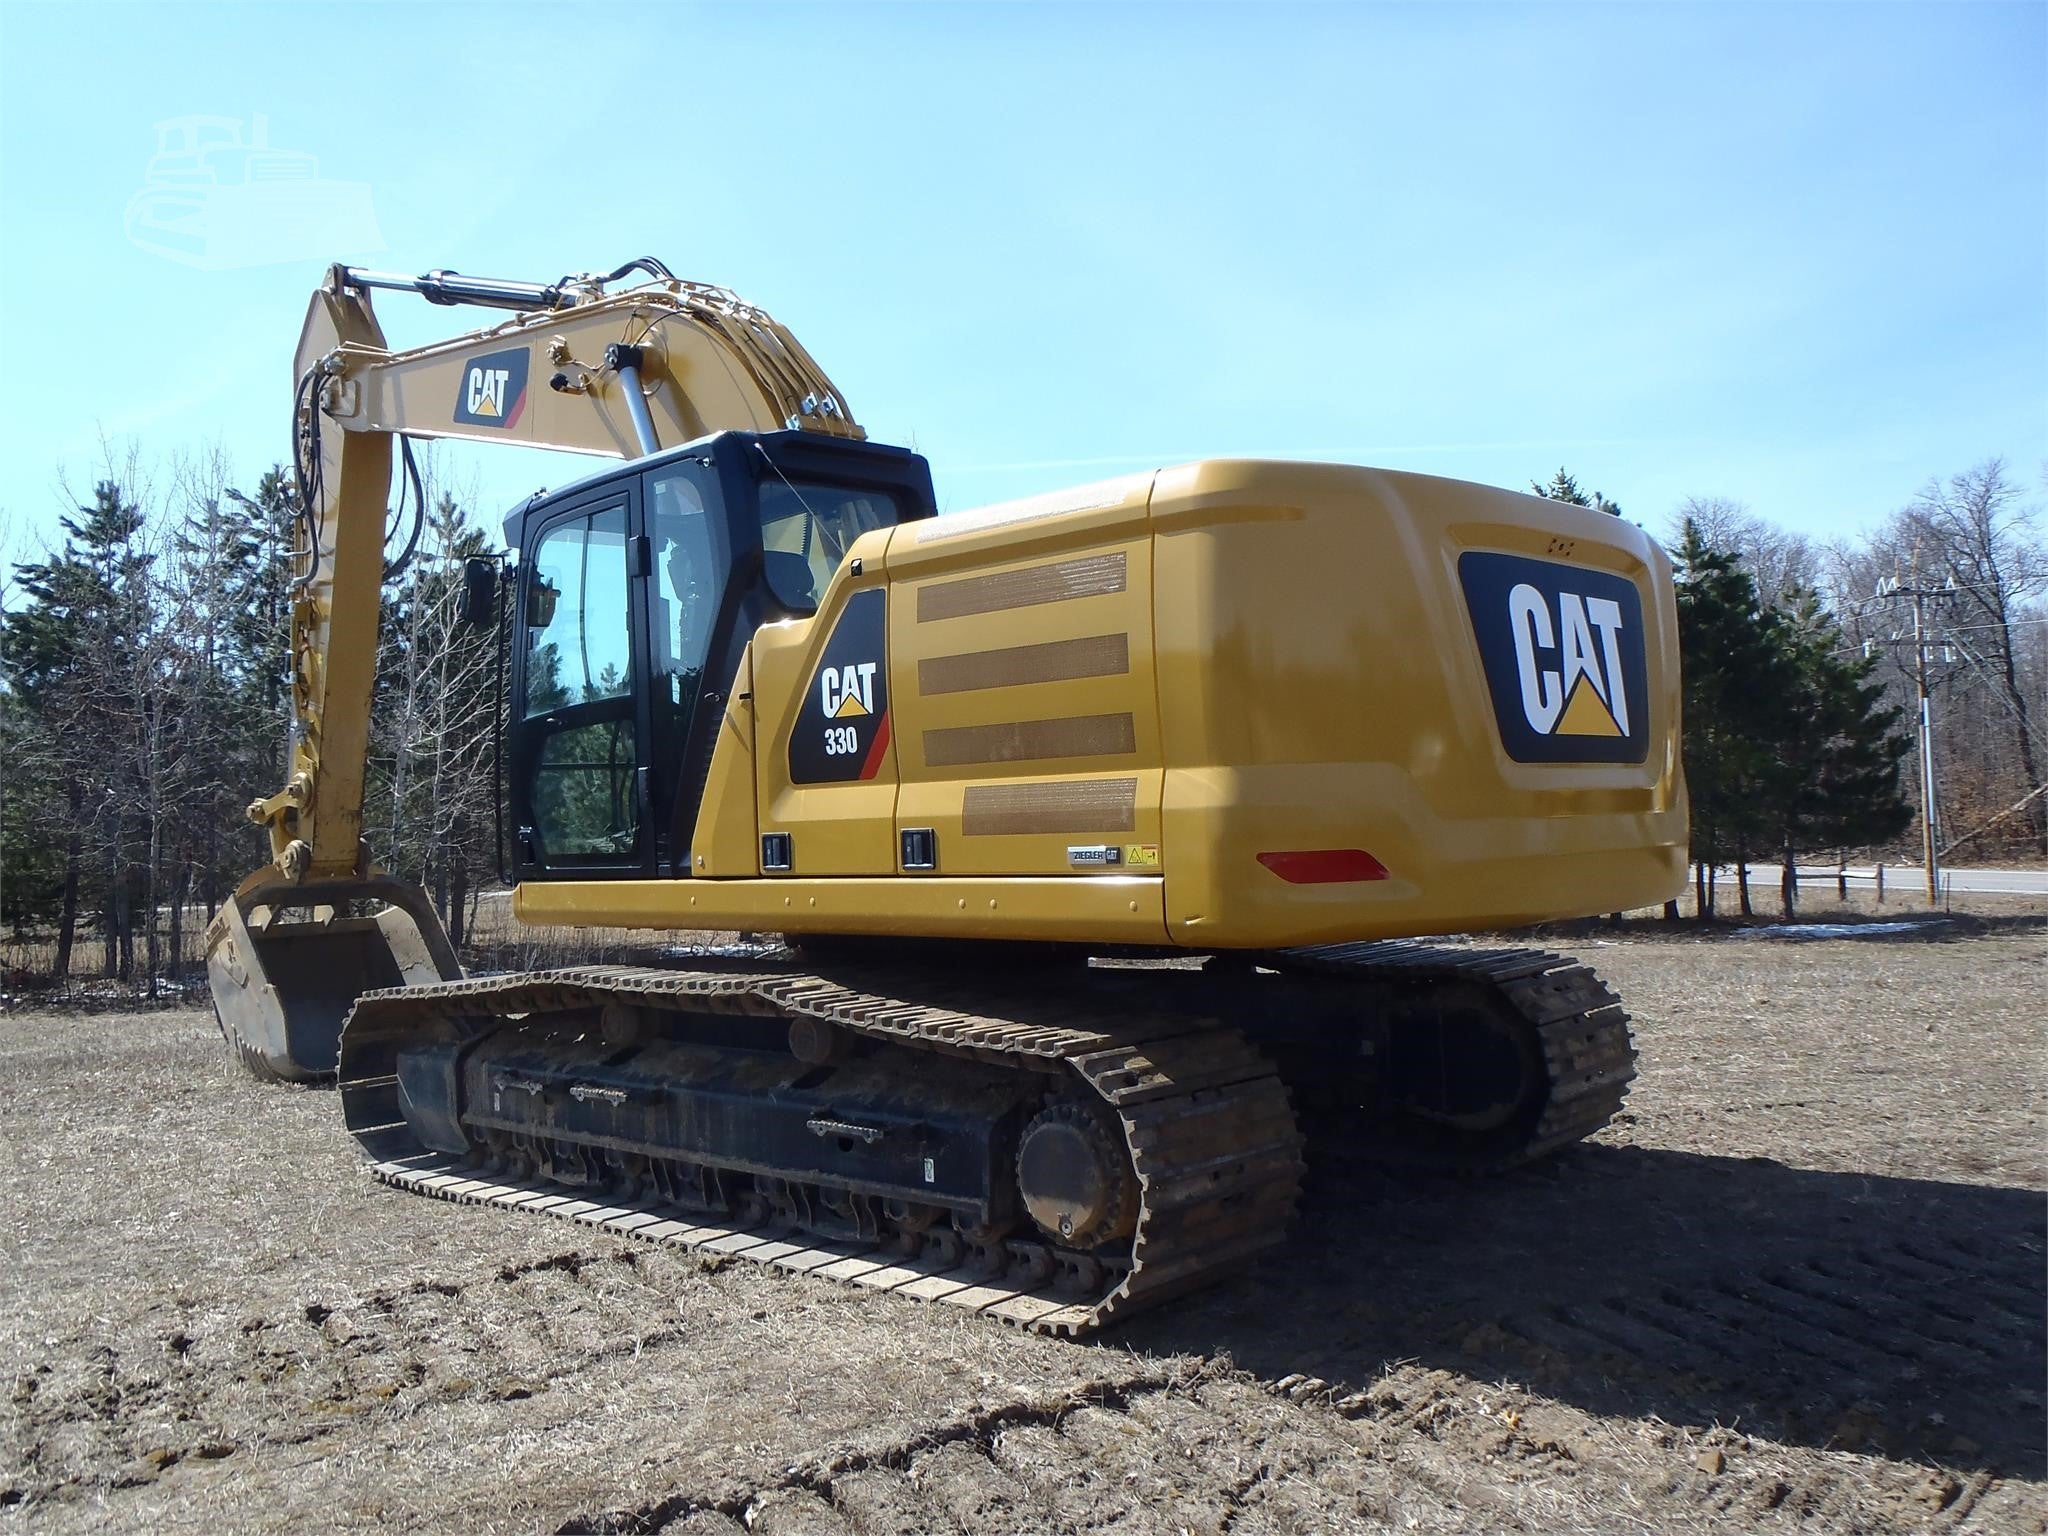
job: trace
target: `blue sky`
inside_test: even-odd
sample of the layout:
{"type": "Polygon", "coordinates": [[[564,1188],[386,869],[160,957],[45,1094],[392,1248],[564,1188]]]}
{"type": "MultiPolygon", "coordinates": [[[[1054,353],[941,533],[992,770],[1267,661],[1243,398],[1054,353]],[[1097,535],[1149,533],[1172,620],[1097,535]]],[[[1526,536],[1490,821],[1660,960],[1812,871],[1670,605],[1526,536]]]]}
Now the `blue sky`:
{"type": "MultiPolygon", "coordinates": [[[[0,510],[19,556],[55,527],[60,473],[89,484],[105,438],[157,459],[218,443],[245,483],[285,451],[291,351],[306,297],[328,259],[542,279],[647,253],[762,304],[799,333],[875,437],[921,448],[951,509],[1196,456],[1258,454],[1362,461],[1520,487],[1564,464],[1655,530],[1686,495],[1724,495],[1809,533],[1848,534],[1906,501],[1923,481],[2000,453],[2037,492],[2048,460],[2048,9],[2040,4],[1745,6],[656,7],[470,6],[85,6],[0,6],[0,297],[13,357],[0,376],[0,510]],[[315,154],[323,178],[366,185],[380,249],[342,250],[275,219],[251,236],[275,261],[206,271],[140,248],[123,230],[164,119],[266,116],[271,145],[315,154]]],[[[568,475],[520,451],[443,448],[442,472],[478,487],[488,526],[515,496],[568,475]]],[[[422,341],[464,318],[395,299],[381,310],[395,342],[422,341]]]]}

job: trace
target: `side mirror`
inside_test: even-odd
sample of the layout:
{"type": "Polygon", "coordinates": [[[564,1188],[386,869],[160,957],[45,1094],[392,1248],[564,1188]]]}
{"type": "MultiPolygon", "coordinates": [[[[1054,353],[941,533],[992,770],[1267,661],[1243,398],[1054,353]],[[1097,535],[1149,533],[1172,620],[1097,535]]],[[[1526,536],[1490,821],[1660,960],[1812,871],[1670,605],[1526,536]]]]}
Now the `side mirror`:
{"type": "Polygon", "coordinates": [[[498,613],[500,574],[500,564],[494,557],[474,556],[465,560],[463,572],[463,586],[458,613],[461,622],[478,627],[495,627],[498,613]]]}

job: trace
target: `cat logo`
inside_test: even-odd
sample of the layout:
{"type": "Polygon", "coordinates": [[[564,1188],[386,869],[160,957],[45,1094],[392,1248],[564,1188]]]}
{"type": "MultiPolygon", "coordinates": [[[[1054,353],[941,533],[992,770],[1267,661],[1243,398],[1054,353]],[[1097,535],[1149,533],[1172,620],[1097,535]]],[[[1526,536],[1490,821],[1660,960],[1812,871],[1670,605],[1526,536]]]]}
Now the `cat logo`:
{"type": "Polygon", "coordinates": [[[871,715],[874,710],[874,685],[877,663],[871,661],[822,668],[820,674],[822,708],[826,719],[842,719],[871,715]]]}
{"type": "Polygon", "coordinates": [[[1542,734],[1626,737],[1628,716],[1625,690],[1616,686],[1623,677],[1617,637],[1622,625],[1620,605],[1611,599],[1561,592],[1557,600],[1558,621],[1553,627],[1550,604],[1535,586],[1521,582],[1509,592],[1508,603],[1523,711],[1532,728],[1542,734]],[[1556,646],[1561,670],[1541,665],[1556,646]],[[1596,653],[1592,632],[1597,629],[1601,640],[1596,653]]]}
{"type": "Polygon", "coordinates": [[[458,423],[508,429],[517,425],[526,401],[529,353],[523,347],[472,358],[463,365],[453,417],[458,423]]]}
{"type": "Polygon", "coordinates": [[[811,784],[875,780],[889,760],[891,736],[886,659],[887,596],[881,588],[868,588],[851,593],[825,644],[789,738],[788,757],[792,784],[811,784]]]}
{"type": "Polygon", "coordinates": [[[474,416],[503,418],[502,403],[506,385],[509,380],[509,370],[472,367],[469,371],[465,409],[474,416]]]}
{"type": "Polygon", "coordinates": [[[1504,748],[1518,762],[1642,762],[1647,752],[1647,671],[1640,595],[1634,583],[1614,573],[1551,561],[1475,552],[1460,557],[1459,572],[1504,748]]]}

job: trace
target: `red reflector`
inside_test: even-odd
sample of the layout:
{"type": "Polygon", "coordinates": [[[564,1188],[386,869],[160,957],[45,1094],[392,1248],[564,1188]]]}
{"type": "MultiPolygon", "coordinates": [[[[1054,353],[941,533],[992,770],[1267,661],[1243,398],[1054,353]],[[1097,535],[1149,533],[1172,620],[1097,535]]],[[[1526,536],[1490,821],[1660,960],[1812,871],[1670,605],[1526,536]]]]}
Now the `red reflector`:
{"type": "Polygon", "coordinates": [[[1389,871],[1369,853],[1356,849],[1264,852],[1257,855],[1258,862],[1288,882],[1297,884],[1353,882],[1382,880],[1389,877],[1389,871]]]}

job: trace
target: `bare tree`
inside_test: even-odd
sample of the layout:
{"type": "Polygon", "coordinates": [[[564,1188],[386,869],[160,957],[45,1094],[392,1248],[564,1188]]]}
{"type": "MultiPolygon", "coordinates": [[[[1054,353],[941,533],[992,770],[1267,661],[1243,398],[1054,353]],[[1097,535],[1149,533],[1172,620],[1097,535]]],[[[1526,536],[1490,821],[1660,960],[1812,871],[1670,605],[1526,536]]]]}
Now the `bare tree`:
{"type": "Polygon", "coordinates": [[[1709,547],[1734,552],[1742,569],[1750,575],[1765,606],[1786,612],[1798,606],[1797,595],[1821,587],[1824,568],[1824,552],[1804,535],[1784,529],[1750,510],[1746,504],[1724,497],[1690,497],[1671,516],[1667,542],[1676,545],[1688,520],[1692,521],[1709,547]]]}
{"type": "Polygon", "coordinates": [[[2048,711],[2048,564],[2034,512],[2024,505],[2000,462],[1992,459],[1946,481],[1930,481],[1919,497],[1862,540],[1838,543],[1827,551],[1826,587],[1851,644],[1881,656],[1880,671],[1899,703],[1910,702],[1915,671],[1924,662],[1930,689],[1940,807],[1949,846],[1969,844],[1974,855],[2048,851],[2048,796],[2035,795],[2047,757],[2040,731],[2048,711]],[[1911,603],[1877,596],[1881,585],[1895,579],[1909,589],[1933,592],[1920,606],[1927,636],[1924,659],[1913,647],[1911,603]]]}
{"type": "MultiPolygon", "coordinates": [[[[2041,763],[2048,754],[2038,734],[2040,715],[2021,676],[2023,648],[2014,635],[2032,599],[2048,590],[2048,552],[2043,551],[2035,509],[2022,503],[2020,489],[2007,477],[2003,460],[1994,457],[1944,482],[1932,480],[1898,519],[1893,538],[1946,576],[1955,593],[1942,639],[1959,660],[1977,673],[2004,719],[2023,779],[2022,794],[2042,785],[2041,763]]],[[[2048,855],[2048,803],[2036,799],[2027,816],[2038,851],[2048,855]]]]}
{"type": "Polygon", "coordinates": [[[419,548],[388,596],[376,713],[377,779],[385,807],[378,855],[428,890],[457,944],[462,942],[479,873],[493,862],[488,843],[494,789],[487,770],[495,713],[495,635],[465,628],[458,621],[462,560],[485,551],[484,537],[468,524],[459,498],[437,486],[430,461],[422,464],[426,508],[419,548]]]}

